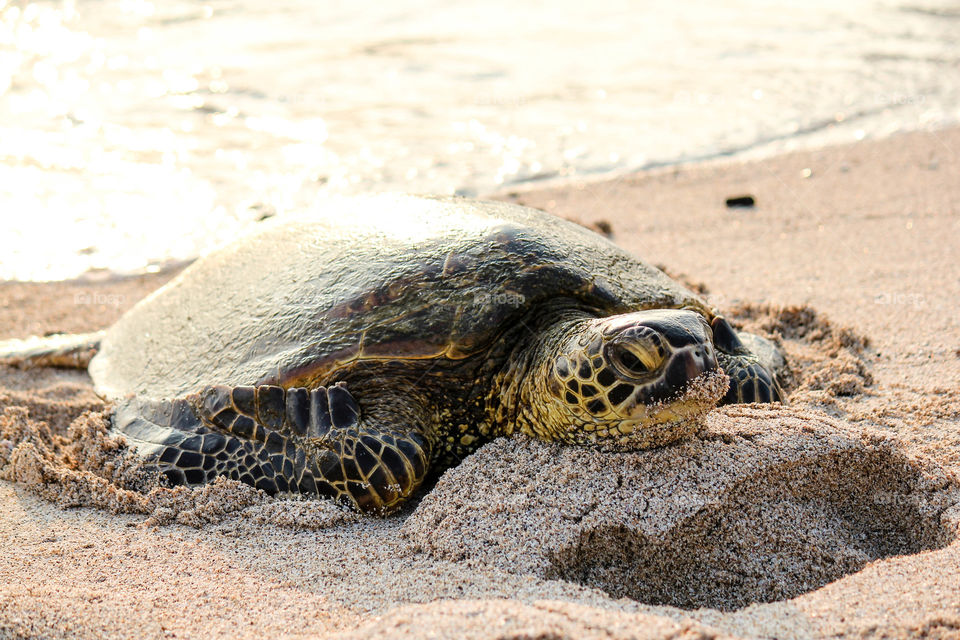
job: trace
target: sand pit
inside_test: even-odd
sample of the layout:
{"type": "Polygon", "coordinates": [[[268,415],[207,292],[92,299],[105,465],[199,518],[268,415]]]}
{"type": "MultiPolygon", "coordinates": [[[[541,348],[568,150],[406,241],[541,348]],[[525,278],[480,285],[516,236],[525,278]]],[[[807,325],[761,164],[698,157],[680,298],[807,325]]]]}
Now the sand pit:
{"type": "Polygon", "coordinates": [[[688,441],[650,451],[622,454],[608,454],[519,439],[503,439],[489,445],[446,474],[406,522],[402,531],[415,545],[437,557],[576,582],[648,604],[731,610],[753,603],[789,599],[857,571],[873,560],[942,547],[957,537],[957,514],[944,512],[960,501],[960,485],[933,462],[905,457],[891,441],[869,435],[830,418],[787,408],[729,407],[710,414],[706,430],[688,441]]]}

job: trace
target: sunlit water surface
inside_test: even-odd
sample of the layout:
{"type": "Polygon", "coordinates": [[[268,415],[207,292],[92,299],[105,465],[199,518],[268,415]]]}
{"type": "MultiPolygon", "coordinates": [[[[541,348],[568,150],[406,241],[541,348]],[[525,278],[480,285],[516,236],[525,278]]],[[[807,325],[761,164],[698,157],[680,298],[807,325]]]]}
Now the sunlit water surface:
{"type": "Polygon", "coordinates": [[[945,1],[809,0],[773,3],[762,0],[707,1],[475,2],[397,0],[389,3],[218,0],[204,4],[180,1],[0,2],[0,279],[60,279],[97,269],[125,272],[154,269],[168,261],[191,257],[234,236],[261,217],[299,211],[329,194],[393,191],[480,194],[546,180],[613,173],[737,152],[862,139],[908,129],[944,126],[960,118],[960,4],[945,1]]]}

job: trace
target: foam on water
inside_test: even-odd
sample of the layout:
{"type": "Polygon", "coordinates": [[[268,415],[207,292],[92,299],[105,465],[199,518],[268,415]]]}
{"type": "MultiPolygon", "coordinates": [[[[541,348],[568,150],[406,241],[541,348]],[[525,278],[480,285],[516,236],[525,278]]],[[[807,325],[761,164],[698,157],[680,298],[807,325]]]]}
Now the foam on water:
{"type": "Polygon", "coordinates": [[[616,172],[760,148],[777,151],[799,143],[846,141],[955,122],[960,114],[960,11],[948,0],[848,1],[809,0],[771,4],[757,0],[669,2],[597,1],[430,2],[401,0],[374,9],[347,2],[216,0],[204,5],[181,0],[11,3],[0,2],[0,279],[55,279],[75,276],[95,267],[129,272],[196,255],[240,232],[260,217],[304,209],[324,194],[381,191],[480,194],[540,180],[616,172]]]}

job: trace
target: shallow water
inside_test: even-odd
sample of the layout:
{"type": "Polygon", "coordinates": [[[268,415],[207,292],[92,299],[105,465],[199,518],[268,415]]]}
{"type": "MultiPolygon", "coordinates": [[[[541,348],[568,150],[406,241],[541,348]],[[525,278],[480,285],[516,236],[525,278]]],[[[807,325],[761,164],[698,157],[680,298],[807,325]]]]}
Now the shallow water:
{"type": "Polygon", "coordinates": [[[389,190],[476,195],[550,179],[618,172],[752,150],[775,151],[796,145],[858,140],[908,129],[945,126],[960,119],[960,4],[945,1],[809,0],[771,4],[760,0],[661,2],[435,2],[400,0],[375,9],[348,2],[214,0],[206,4],[180,1],[0,2],[0,279],[61,279],[95,269],[138,271],[192,256],[230,238],[261,217],[302,210],[326,194],[389,190]]]}

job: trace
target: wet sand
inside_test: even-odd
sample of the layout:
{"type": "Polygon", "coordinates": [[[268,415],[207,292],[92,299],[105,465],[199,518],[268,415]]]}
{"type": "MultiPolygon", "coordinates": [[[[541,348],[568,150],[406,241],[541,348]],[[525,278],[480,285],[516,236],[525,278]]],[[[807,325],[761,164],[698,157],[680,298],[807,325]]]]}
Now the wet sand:
{"type": "MultiPolygon", "coordinates": [[[[602,454],[519,440],[495,442],[444,476],[421,502],[388,519],[357,518],[326,503],[270,498],[230,481],[195,491],[157,488],[130,463],[122,443],[106,435],[106,412],[82,371],[0,369],[0,637],[381,637],[566,638],[765,637],[960,637],[960,399],[960,266],[960,129],[950,129],[745,163],[715,163],[501,196],[610,230],[614,241],[700,289],[738,325],[777,340],[789,356],[789,408],[728,408],[710,413],[703,433],[683,444],[635,454],[602,454]],[[749,193],[756,207],[730,210],[723,201],[749,193]]],[[[0,285],[0,338],[100,329],[172,275],[167,273],[115,281],[0,285]]]]}

